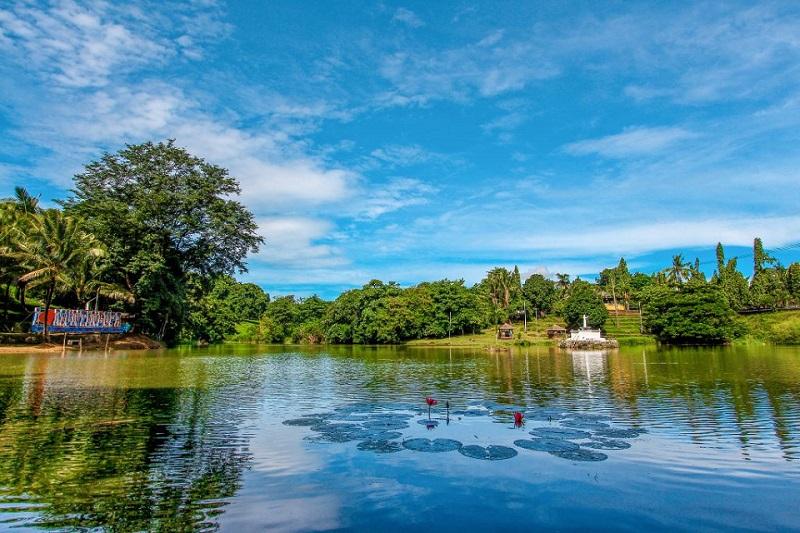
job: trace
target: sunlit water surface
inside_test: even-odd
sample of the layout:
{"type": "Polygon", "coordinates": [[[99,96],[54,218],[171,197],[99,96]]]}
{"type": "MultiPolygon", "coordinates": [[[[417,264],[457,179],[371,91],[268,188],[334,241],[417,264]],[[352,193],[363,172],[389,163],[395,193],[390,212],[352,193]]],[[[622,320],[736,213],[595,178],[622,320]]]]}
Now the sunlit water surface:
{"type": "Polygon", "coordinates": [[[626,349],[609,354],[571,353],[536,347],[501,354],[467,350],[353,347],[297,349],[227,346],[152,354],[0,355],[0,528],[105,528],[117,530],[394,530],[529,530],[533,528],[653,530],[800,530],[800,348],[626,349]],[[587,433],[567,442],[605,460],[585,461],[518,446],[515,441],[539,441],[541,428],[573,428],[587,433]],[[407,448],[411,438],[452,439],[464,446],[503,446],[517,455],[496,462],[470,457],[466,447],[436,454],[407,448]],[[389,421],[390,433],[380,434],[381,444],[370,447],[366,427],[378,420],[389,421]],[[610,428],[637,429],[625,439],[609,439],[599,434],[610,428]],[[286,425],[283,421],[323,414],[316,424],[286,425]],[[428,419],[426,396],[439,400],[430,413],[436,427],[418,423],[428,419]],[[513,411],[527,413],[523,428],[513,426],[513,411]],[[605,450],[607,440],[624,443],[605,450]],[[452,412],[447,423],[446,400],[452,412]]]}

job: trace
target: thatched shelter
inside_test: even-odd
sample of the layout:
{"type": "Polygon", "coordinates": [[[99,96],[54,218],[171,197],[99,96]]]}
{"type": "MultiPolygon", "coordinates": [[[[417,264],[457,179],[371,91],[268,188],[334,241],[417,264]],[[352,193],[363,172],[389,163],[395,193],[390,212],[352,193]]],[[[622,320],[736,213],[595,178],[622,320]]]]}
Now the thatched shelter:
{"type": "Polygon", "coordinates": [[[567,329],[559,325],[555,324],[551,326],[546,330],[548,338],[565,337],[567,334],[567,329]]]}
{"type": "Polygon", "coordinates": [[[498,327],[498,339],[513,339],[513,325],[509,321],[498,327]]]}

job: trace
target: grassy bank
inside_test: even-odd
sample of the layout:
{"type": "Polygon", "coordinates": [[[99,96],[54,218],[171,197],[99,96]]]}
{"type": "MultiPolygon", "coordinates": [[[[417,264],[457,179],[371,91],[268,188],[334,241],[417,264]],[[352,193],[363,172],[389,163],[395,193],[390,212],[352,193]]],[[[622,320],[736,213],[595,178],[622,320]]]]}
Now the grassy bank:
{"type": "MultiPolygon", "coordinates": [[[[563,319],[558,316],[552,315],[545,318],[529,322],[526,333],[523,323],[515,323],[514,339],[500,340],[496,338],[496,332],[494,328],[489,328],[479,333],[454,336],[450,339],[420,339],[408,341],[406,345],[427,346],[484,347],[501,346],[528,345],[554,345],[558,341],[547,337],[546,330],[554,324],[564,325],[563,319]]],[[[640,333],[640,324],[638,316],[618,316],[616,322],[613,316],[608,319],[605,325],[604,330],[607,337],[617,339],[621,346],[627,346],[649,344],[654,344],[655,340],[652,336],[640,333]]]]}
{"type": "Polygon", "coordinates": [[[800,311],[773,311],[775,312],[741,315],[737,318],[745,335],[736,340],[735,343],[751,343],[800,344],[800,311]]]}

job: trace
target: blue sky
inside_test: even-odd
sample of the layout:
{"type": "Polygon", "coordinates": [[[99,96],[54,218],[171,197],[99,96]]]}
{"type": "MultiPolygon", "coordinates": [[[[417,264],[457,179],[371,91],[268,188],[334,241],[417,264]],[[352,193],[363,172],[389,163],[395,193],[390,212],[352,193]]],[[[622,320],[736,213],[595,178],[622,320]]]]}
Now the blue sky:
{"type": "MultiPolygon", "coordinates": [[[[744,254],[757,234],[769,249],[800,242],[800,7],[799,3],[555,2],[217,2],[205,0],[192,2],[15,2],[0,8],[0,196],[21,183],[47,201],[64,196],[81,165],[126,143],[173,138],[196,154],[230,169],[242,184],[242,200],[255,214],[267,243],[241,278],[257,282],[272,293],[320,294],[330,297],[375,277],[407,284],[446,277],[478,281],[489,267],[519,265],[522,272],[565,272],[589,278],[624,255],[632,267],[649,273],[666,266],[675,250],[708,261],[718,240],[728,245],[730,254],[744,254]]],[[[800,257],[792,248],[778,254],[785,263],[800,257]]]]}

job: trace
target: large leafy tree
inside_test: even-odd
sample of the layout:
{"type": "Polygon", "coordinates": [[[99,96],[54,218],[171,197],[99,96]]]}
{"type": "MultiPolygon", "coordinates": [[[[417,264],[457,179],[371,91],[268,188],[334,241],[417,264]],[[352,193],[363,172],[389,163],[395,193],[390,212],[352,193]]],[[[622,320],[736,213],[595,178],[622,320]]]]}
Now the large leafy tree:
{"type": "Polygon", "coordinates": [[[105,154],[100,160],[88,164],[83,172],[75,176],[73,196],[64,203],[66,210],[86,220],[87,228],[108,245],[111,281],[118,282],[135,296],[136,303],[132,310],[136,313],[138,325],[145,331],[170,341],[175,338],[183,323],[186,313],[186,283],[188,274],[212,277],[246,270],[246,254],[256,251],[262,240],[256,232],[257,227],[252,214],[233,198],[240,192],[237,181],[223,168],[192,155],[171,141],[130,145],[114,154],[105,154]]]}
{"type": "Polygon", "coordinates": [[[529,307],[536,312],[541,313],[547,313],[552,310],[557,296],[557,291],[555,283],[540,274],[533,274],[524,281],[523,288],[523,293],[529,307]]]}
{"type": "Polygon", "coordinates": [[[730,339],[735,333],[734,329],[733,313],[721,290],[715,285],[688,284],[678,289],[656,285],[649,288],[644,298],[643,314],[645,327],[662,342],[682,344],[718,344],[730,339]]]}
{"type": "Polygon", "coordinates": [[[583,315],[587,315],[587,322],[590,327],[601,328],[604,324],[608,317],[608,312],[596,287],[586,281],[576,280],[571,286],[568,297],[564,304],[563,313],[564,318],[570,328],[579,328],[582,324],[583,315]]]}

